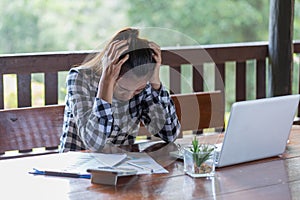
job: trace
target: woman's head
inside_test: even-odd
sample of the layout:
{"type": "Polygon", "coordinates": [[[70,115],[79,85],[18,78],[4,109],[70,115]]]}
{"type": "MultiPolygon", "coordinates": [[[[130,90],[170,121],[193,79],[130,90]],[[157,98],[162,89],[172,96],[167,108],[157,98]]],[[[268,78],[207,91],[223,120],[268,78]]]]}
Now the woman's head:
{"type": "Polygon", "coordinates": [[[139,38],[139,32],[137,29],[129,28],[125,28],[115,34],[102,51],[102,52],[86,64],[86,65],[94,68],[97,72],[101,73],[102,69],[101,61],[104,56],[104,53],[108,51],[111,43],[122,40],[126,40],[128,44],[128,48],[119,58],[119,60],[123,58],[127,55],[129,55],[128,59],[122,64],[114,92],[115,97],[121,100],[128,100],[133,97],[133,95],[145,88],[146,84],[149,80],[153,74],[156,62],[153,56],[154,52],[149,45],[149,41],[145,39],[139,38]]]}
{"type": "Polygon", "coordinates": [[[123,65],[122,65],[119,77],[123,76],[124,74],[129,72],[138,77],[142,77],[147,75],[152,74],[155,66],[155,61],[153,57],[153,50],[150,48],[147,40],[139,38],[138,35],[139,33],[137,29],[135,29],[127,28],[117,33],[111,42],[118,40],[127,40],[129,46],[128,50],[123,53],[123,55],[121,55],[119,59],[120,59],[124,58],[128,53],[129,57],[123,65]]]}
{"type": "Polygon", "coordinates": [[[127,51],[126,51],[120,56],[119,60],[124,58],[128,53],[129,57],[126,61],[121,67],[118,80],[117,80],[115,88],[114,93],[115,98],[122,100],[129,100],[135,95],[141,92],[145,88],[147,83],[151,77],[154,71],[155,65],[155,61],[153,57],[153,50],[149,47],[149,43],[147,40],[139,38],[137,29],[132,29],[128,28],[121,31],[116,34],[112,41],[119,40],[127,40],[129,46],[127,51]]]}
{"type": "Polygon", "coordinates": [[[95,56],[95,57],[88,61],[83,64],[84,66],[94,68],[96,72],[101,74],[102,70],[102,65],[101,61],[105,53],[109,48],[110,44],[118,40],[124,40],[128,41],[129,49],[122,55],[118,58],[121,59],[129,53],[129,59],[125,62],[121,68],[120,76],[124,75],[127,72],[134,69],[133,73],[134,73],[138,76],[142,76],[152,71],[153,72],[155,61],[152,55],[154,51],[150,48],[147,40],[139,38],[139,33],[138,29],[128,28],[124,28],[115,34],[112,38],[106,45],[100,53],[95,56]]]}

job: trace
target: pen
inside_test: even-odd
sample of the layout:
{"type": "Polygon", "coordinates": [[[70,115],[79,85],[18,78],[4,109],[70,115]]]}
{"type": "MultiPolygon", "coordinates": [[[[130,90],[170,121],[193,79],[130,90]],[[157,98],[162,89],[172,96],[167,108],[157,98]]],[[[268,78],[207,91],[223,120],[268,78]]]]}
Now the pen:
{"type": "Polygon", "coordinates": [[[29,172],[30,174],[39,175],[55,176],[62,177],[79,178],[83,178],[90,179],[91,177],[91,175],[89,174],[80,174],[76,173],[62,172],[48,171],[44,171],[38,170],[34,168],[33,170],[34,170],[33,172],[29,172]]]}
{"type": "Polygon", "coordinates": [[[137,168],[144,170],[150,170],[151,173],[155,172],[154,171],[154,170],[147,167],[141,166],[131,162],[127,162],[127,164],[131,165],[137,168]]]}

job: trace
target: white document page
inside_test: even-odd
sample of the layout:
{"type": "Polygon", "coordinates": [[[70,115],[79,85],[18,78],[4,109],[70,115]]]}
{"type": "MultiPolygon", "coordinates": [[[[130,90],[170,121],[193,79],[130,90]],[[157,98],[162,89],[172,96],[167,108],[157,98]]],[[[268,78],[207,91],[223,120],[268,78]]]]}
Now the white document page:
{"type": "Polygon", "coordinates": [[[68,152],[66,153],[49,155],[46,162],[38,163],[33,167],[41,170],[56,171],[60,171],[74,173],[85,174],[87,173],[87,169],[91,168],[112,167],[120,163],[125,160],[127,156],[125,153],[117,154],[90,153],[76,152],[68,152]]]}
{"type": "Polygon", "coordinates": [[[127,157],[126,161],[117,166],[119,166],[123,168],[127,168],[137,170],[137,174],[142,174],[161,173],[168,173],[168,171],[159,164],[150,156],[146,153],[137,153],[129,152],[131,153],[127,153],[127,157]]]}
{"type": "Polygon", "coordinates": [[[42,158],[40,163],[34,163],[33,168],[40,170],[52,171],[61,172],[66,172],[82,174],[87,174],[87,169],[95,169],[112,168],[116,170],[119,168],[133,169],[137,171],[137,174],[163,173],[167,173],[169,172],[160,165],[151,157],[145,153],[134,153],[128,152],[127,154],[123,153],[117,154],[90,153],[77,152],[68,152],[66,153],[49,155],[44,159],[44,162],[42,158]]]}

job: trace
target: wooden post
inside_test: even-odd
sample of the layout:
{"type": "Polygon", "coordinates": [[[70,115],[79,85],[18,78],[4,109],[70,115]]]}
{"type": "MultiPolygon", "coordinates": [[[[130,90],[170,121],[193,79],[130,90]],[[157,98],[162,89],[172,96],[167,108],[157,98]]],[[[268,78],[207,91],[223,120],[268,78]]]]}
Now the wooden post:
{"type": "Polygon", "coordinates": [[[278,96],[282,95],[291,94],[292,90],[292,80],[293,58],[293,29],[294,7],[294,0],[270,0],[269,32],[269,45],[268,49],[269,51],[269,81],[268,96],[278,96]]]}

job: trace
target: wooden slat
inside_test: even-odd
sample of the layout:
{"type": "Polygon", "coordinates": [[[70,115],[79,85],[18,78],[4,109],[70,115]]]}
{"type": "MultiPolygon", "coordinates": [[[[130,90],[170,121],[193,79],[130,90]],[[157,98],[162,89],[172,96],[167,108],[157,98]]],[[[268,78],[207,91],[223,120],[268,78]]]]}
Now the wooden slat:
{"type": "Polygon", "coordinates": [[[173,66],[176,65],[189,64],[189,63],[185,58],[185,54],[183,54],[174,49],[162,49],[161,53],[162,59],[162,64],[165,65],[173,66]]]}
{"type": "Polygon", "coordinates": [[[204,76],[203,71],[203,65],[199,65],[197,66],[193,66],[192,75],[193,87],[193,91],[195,92],[199,92],[204,90],[204,83],[203,74],[204,76]]]}
{"type": "Polygon", "coordinates": [[[0,56],[0,73],[7,74],[19,72],[17,73],[38,73],[51,72],[64,71],[68,71],[72,65],[81,63],[88,56],[93,52],[58,52],[56,53],[47,53],[25,54],[18,54],[6,55],[0,56]]]}
{"type": "Polygon", "coordinates": [[[31,74],[17,74],[17,85],[18,103],[18,107],[27,107],[31,106],[31,74]]]}
{"type": "Polygon", "coordinates": [[[259,42],[255,43],[242,43],[234,44],[230,45],[230,49],[228,45],[214,45],[204,46],[204,47],[211,57],[214,62],[217,63],[224,63],[230,61],[235,61],[240,62],[253,59],[265,59],[268,55],[268,48],[267,43],[263,42],[259,42]]]}
{"type": "Polygon", "coordinates": [[[300,53],[300,41],[294,41],[294,47],[293,45],[294,53],[300,53]]]}
{"type": "Polygon", "coordinates": [[[263,60],[257,60],[256,63],[256,98],[258,99],[267,97],[266,96],[266,64],[265,59],[263,60]]]}
{"type": "Polygon", "coordinates": [[[236,101],[241,101],[246,100],[246,63],[244,62],[237,62],[236,65],[236,101]]]}
{"type": "Polygon", "coordinates": [[[29,152],[32,148],[41,147],[54,147],[58,148],[59,143],[59,139],[62,132],[63,116],[64,106],[60,105],[54,106],[49,106],[30,108],[23,108],[4,110],[0,110],[0,152],[3,152],[11,150],[19,150],[22,152],[29,152]]]}
{"type": "MultiPolygon", "coordinates": [[[[225,63],[217,63],[215,67],[215,90],[219,90],[221,93],[220,98],[222,98],[220,102],[222,102],[221,105],[223,105],[225,108],[225,79],[226,81],[225,72],[225,63]]],[[[222,127],[217,127],[215,130],[218,132],[224,131],[225,127],[224,126],[222,127]]]]}
{"type": "Polygon", "coordinates": [[[225,63],[218,63],[220,64],[216,64],[215,71],[215,90],[219,90],[223,92],[224,94],[225,84],[225,63]]]}
{"type": "MultiPolygon", "coordinates": [[[[298,92],[300,95],[300,56],[298,59],[299,64],[298,68],[299,66],[298,78],[299,82],[298,83],[298,92]]],[[[300,105],[298,105],[297,117],[299,118],[300,116],[300,105]]],[[[300,123],[300,118],[299,120],[299,125],[300,123]]]]}
{"type": "Polygon", "coordinates": [[[45,73],[45,105],[49,105],[58,104],[58,76],[57,72],[50,73],[49,71],[49,73],[45,73]]]}
{"type": "Polygon", "coordinates": [[[238,43],[234,44],[214,45],[192,46],[187,47],[169,48],[163,48],[162,51],[163,64],[168,65],[179,65],[185,64],[200,65],[204,63],[212,63],[210,62],[219,63],[224,63],[227,61],[244,61],[252,59],[265,59],[268,55],[268,42],[252,42],[250,43],[238,43]]]}
{"type": "Polygon", "coordinates": [[[172,94],[176,94],[181,93],[181,66],[170,66],[170,93],[172,94]]]}
{"type": "Polygon", "coordinates": [[[3,78],[3,74],[0,73],[0,109],[3,109],[4,107],[4,93],[3,84],[4,86],[3,78]]]}

